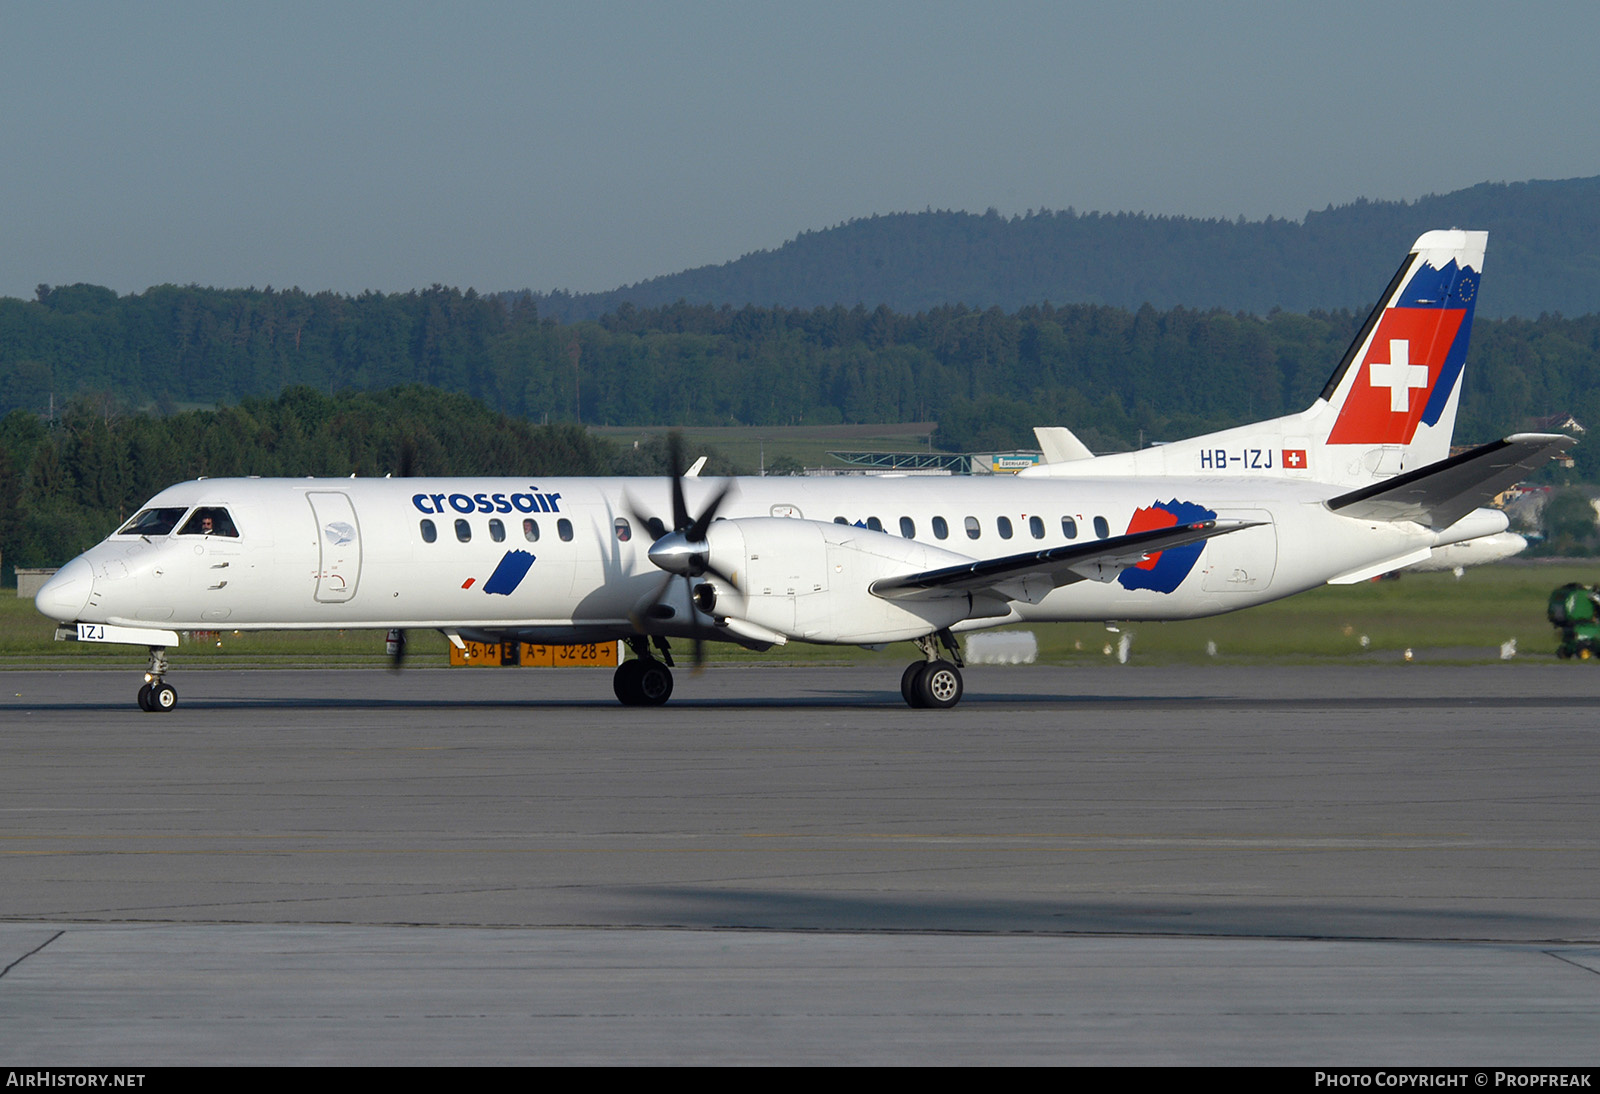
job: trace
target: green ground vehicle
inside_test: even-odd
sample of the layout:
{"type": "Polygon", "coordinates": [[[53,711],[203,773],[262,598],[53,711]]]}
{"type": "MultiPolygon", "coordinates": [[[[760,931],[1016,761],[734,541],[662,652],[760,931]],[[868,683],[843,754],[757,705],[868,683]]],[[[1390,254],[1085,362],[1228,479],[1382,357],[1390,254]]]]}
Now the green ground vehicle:
{"type": "Polygon", "coordinates": [[[1548,603],[1547,616],[1550,622],[1560,630],[1562,640],[1556,654],[1563,659],[1573,658],[1588,659],[1600,657],[1600,587],[1570,583],[1553,590],[1548,603]]]}

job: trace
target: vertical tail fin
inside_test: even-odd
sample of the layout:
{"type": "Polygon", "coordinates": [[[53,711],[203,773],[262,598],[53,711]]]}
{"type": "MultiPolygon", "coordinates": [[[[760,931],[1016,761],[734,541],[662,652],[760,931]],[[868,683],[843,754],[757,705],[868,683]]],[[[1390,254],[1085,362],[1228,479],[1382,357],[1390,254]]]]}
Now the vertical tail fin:
{"type": "Polygon", "coordinates": [[[1353,481],[1394,474],[1441,460],[1448,456],[1460,395],[1461,381],[1488,233],[1445,229],[1422,234],[1347,351],[1318,400],[1305,417],[1312,442],[1325,446],[1324,457],[1340,477],[1353,481]]]}
{"type": "Polygon", "coordinates": [[[1455,229],[1425,232],[1416,242],[1316,401],[1305,411],[1138,451],[1090,458],[1087,450],[1052,448],[1048,429],[1039,431],[1041,443],[1052,461],[1020,472],[1027,477],[1079,477],[1128,475],[1285,477],[1361,487],[1447,458],[1458,408],[1462,374],[1488,233],[1455,229]]]}

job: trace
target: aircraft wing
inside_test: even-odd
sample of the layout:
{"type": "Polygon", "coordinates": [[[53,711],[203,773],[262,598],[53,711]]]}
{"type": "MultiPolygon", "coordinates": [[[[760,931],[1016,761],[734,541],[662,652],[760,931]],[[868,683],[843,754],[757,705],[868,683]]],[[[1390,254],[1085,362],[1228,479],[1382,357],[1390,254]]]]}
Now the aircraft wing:
{"type": "Polygon", "coordinates": [[[1467,451],[1407,473],[1330,499],[1325,505],[1333,512],[1354,518],[1387,521],[1411,520],[1436,528],[1448,527],[1470,512],[1489,503],[1497,494],[1528,476],[1573,443],[1575,439],[1558,434],[1518,434],[1467,451]]]}
{"type": "Polygon", "coordinates": [[[1054,588],[1087,579],[1112,581],[1119,572],[1164,549],[1175,548],[1255,525],[1260,522],[1210,520],[1138,532],[1082,544],[1073,544],[989,560],[984,560],[875,581],[868,588],[873,595],[892,600],[931,600],[991,591],[1015,600],[1022,584],[1036,578],[1054,588]]]}

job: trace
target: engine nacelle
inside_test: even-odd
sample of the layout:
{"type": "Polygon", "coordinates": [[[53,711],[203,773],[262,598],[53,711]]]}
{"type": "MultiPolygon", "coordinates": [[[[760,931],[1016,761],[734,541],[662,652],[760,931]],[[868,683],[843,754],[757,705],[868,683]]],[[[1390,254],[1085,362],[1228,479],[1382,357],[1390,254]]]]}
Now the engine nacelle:
{"type": "Polygon", "coordinates": [[[714,616],[748,622],[764,630],[809,642],[865,644],[916,638],[968,619],[1007,616],[1011,606],[999,597],[959,596],[936,600],[891,602],[867,591],[874,580],[971,562],[973,558],[924,543],[860,527],[790,518],[747,518],[715,521],[705,534],[711,566],[734,579],[733,590],[714,580],[714,616]]]}

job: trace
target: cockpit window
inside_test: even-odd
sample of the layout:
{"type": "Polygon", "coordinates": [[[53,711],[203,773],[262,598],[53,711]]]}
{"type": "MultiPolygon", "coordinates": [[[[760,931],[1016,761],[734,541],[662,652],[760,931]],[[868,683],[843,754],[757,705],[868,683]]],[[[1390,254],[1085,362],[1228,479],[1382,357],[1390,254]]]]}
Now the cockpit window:
{"type": "Polygon", "coordinates": [[[237,538],[239,534],[227,510],[220,507],[198,507],[179,530],[179,535],[211,535],[232,538],[237,538]]]}
{"type": "Polygon", "coordinates": [[[127,522],[116,534],[123,535],[168,536],[187,510],[185,506],[184,507],[154,508],[142,510],[127,522]]]}

